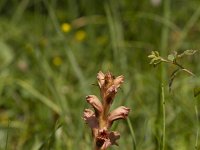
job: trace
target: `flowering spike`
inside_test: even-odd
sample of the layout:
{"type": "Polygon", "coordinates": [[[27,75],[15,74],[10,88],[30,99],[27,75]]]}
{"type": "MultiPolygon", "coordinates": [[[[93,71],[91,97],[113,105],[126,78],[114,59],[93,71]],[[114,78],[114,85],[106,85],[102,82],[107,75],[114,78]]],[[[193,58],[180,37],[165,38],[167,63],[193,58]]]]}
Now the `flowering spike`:
{"type": "Polygon", "coordinates": [[[110,113],[109,112],[110,107],[114,99],[118,89],[124,81],[124,76],[122,75],[115,78],[109,71],[105,75],[103,72],[99,71],[97,75],[98,84],[100,89],[101,99],[102,97],[102,104],[100,100],[94,95],[90,95],[86,96],[86,101],[94,108],[95,112],[95,114],[93,111],[89,109],[85,109],[85,110],[83,114],[83,118],[92,130],[92,132],[95,150],[104,150],[108,148],[109,146],[114,145],[118,145],[116,141],[120,138],[120,134],[116,131],[109,131],[109,129],[114,121],[120,119],[125,119],[128,115],[130,109],[124,106],[121,106],[114,110],[110,113]]]}

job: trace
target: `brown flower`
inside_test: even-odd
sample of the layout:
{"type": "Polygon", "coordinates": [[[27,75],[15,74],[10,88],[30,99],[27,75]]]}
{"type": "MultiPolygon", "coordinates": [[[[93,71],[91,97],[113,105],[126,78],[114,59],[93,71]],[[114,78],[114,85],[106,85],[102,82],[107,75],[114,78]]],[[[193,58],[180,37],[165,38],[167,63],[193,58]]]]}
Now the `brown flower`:
{"type": "Polygon", "coordinates": [[[102,112],[103,108],[102,104],[99,100],[95,95],[90,95],[86,96],[86,101],[90,104],[91,104],[94,109],[97,116],[100,116],[98,115],[102,112]]]}
{"type": "Polygon", "coordinates": [[[102,149],[105,149],[112,145],[118,145],[116,142],[116,140],[120,138],[120,134],[118,132],[114,131],[110,132],[105,129],[101,129],[101,131],[100,129],[96,138],[96,146],[102,149]]]}
{"type": "Polygon", "coordinates": [[[100,71],[99,72],[97,75],[98,83],[100,88],[104,85],[105,81],[104,77],[105,79],[105,75],[100,71]]]}
{"type": "Polygon", "coordinates": [[[120,86],[124,81],[124,76],[122,75],[120,76],[118,76],[118,77],[114,79],[114,84],[116,88],[119,88],[120,86]]]}
{"type": "Polygon", "coordinates": [[[103,106],[105,103],[110,104],[112,103],[115,96],[117,92],[117,90],[123,82],[124,80],[124,76],[122,75],[115,78],[110,72],[109,72],[105,74],[104,74],[100,71],[97,75],[98,82],[101,94],[101,96],[103,100],[103,106]]]}
{"type": "MultiPolygon", "coordinates": [[[[96,117],[93,111],[89,109],[85,109],[84,111],[83,118],[84,120],[89,126],[92,130],[94,132],[96,132],[96,131],[99,127],[98,119],[96,117]]],[[[92,133],[94,134],[96,133],[92,133]]]]}
{"type": "Polygon", "coordinates": [[[115,85],[116,88],[119,88],[121,84],[122,84],[124,80],[124,76],[122,75],[115,78],[109,71],[108,73],[104,74],[100,71],[97,75],[98,82],[100,89],[102,89],[107,90],[110,86],[115,85]]]}

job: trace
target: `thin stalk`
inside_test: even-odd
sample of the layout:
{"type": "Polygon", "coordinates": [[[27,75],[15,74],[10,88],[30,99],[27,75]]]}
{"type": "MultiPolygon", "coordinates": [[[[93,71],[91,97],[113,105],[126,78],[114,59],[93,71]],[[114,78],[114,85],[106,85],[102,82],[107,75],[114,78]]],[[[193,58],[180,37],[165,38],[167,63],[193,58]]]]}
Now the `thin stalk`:
{"type": "Polygon", "coordinates": [[[128,124],[130,130],[133,143],[133,150],[136,150],[137,149],[136,145],[136,141],[134,132],[133,128],[131,124],[131,122],[128,116],[127,120],[128,124]]]}
{"type": "Polygon", "coordinates": [[[196,75],[192,73],[192,72],[185,68],[181,65],[179,64],[175,61],[173,64],[177,66],[183,70],[184,71],[188,73],[192,76],[194,76],[196,75]]]}
{"type": "Polygon", "coordinates": [[[160,58],[161,62],[169,63],[170,64],[174,65],[178,67],[183,71],[184,71],[194,77],[197,76],[189,70],[185,68],[181,65],[178,63],[176,62],[178,61],[170,61],[165,59],[161,57],[160,58]]]}
{"type": "MultiPolygon", "coordinates": [[[[168,41],[169,35],[169,27],[165,25],[163,25],[161,33],[161,48],[160,54],[165,57],[167,54],[168,41]]],[[[157,115],[156,122],[159,126],[157,130],[158,137],[160,136],[160,132],[159,130],[161,122],[160,120],[161,116],[160,116],[162,108],[162,104],[164,106],[162,103],[162,95],[164,95],[162,91],[162,85],[160,84],[159,87],[159,92],[158,105],[157,115]],[[161,92],[161,96],[160,94],[161,92]]],[[[170,0],[164,0],[163,3],[163,19],[168,20],[170,20],[170,0]]],[[[161,65],[160,72],[160,83],[161,83],[165,83],[166,73],[166,71],[163,65],[161,65]]],[[[163,126],[163,138],[162,142],[163,149],[165,145],[165,126],[163,126]]],[[[156,141],[156,149],[159,149],[161,143],[158,141],[156,141]]],[[[165,120],[163,120],[163,124],[165,125],[165,120]]],[[[165,115],[166,114],[162,115],[165,116],[165,115]]],[[[162,118],[165,119],[165,118],[166,117],[162,118]]],[[[165,112],[164,110],[163,112],[165,112]]]]}
{"type": "MultiPolygon", "coordinates": [[[[167,48],[169,33],[169,27],[166,25],[164,25],[162,29],[161,36],[161,56],[166,56],[167,52],[166,50],[167,48]]],[[[164,5],[163,20],[164,18],[167,22],[170,18],[170,0],[164,0],[164,5]]]]}
{"type": "Polygon", "coordinates": [[[148,19],[156,22],[162,24],[160,25],[166,26],[173,31],[180,32],[180,28],[174,23],[168,19],[167,20],[161,16],[156,14],[151,14],[150,12],[146,13],[142,12],[143,13],[139,13],[137,17],[142,19],[145,18],[143,19],[148,19]]]}
{"type": "Polygon", "coordinates": [[[162,94],[162,110],[163,108],[162,113],[163,123],[162,130],[163,134],[162,132],[162,150],[166,149],[165,148],[165,139],[166,125],[165,126],[166,122],[165,124],[166,120],[165,107],[165,99],[164,88],[163,83],[161,88],[162,94]]]}
{"type": "Polygon", "coordinates": [[[18,5],[17,9],[16,10],[13,14],[12,20],[10,21],[15,22],[21,21],[19,20],[22,18],[23,14],[27,8],[29,3],[29,0],[21,0],[19,4],[18,5]]]}
{"type": "Polygon", "coordinates": [[[198,150],[198,146],[199,134],[199,118],[198,105],[198,100],[196,97],[195,102],[195,110],[197,125],[196,137],[195,144],[195,150],[198,150]]]}
{"type": "Polygon", "coordinates": [[[196,10],[192,15],[190,19],[186,24],[181,33],[179,40],[176,44],[172,49],[176,50],[179,49],[179,48],[183,42],[186,37],[187,37],[188,33],[193,26],[198,20],[200,16],[200,5],[199,7],[194,10],[196,10]]]}
{"type": "Polygon", "coordinates": [[[10,125],[10,119],[8,122],[7,130],[6,141],[5,150],[7,150],[8,142],[8,137],[10,125]]]}

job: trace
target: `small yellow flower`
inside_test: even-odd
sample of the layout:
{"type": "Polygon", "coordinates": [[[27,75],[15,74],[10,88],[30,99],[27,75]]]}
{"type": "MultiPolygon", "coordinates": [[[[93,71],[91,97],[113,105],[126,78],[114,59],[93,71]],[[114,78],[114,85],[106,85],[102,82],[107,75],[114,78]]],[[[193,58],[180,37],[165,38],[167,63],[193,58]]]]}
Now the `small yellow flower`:
{"type": "Polygon", "coordinates": [[[52,63],[56,66],[60,66],[63,62],[62,58],[59,56],[57,56],[53,58],[52,63]]]}
{"type": "Polygon", "coordinates": [[[75,34],[75,38],[76,40],[81,42],[82,41],[86,38],[86,32],[83,30],[78,30],[75,34]]]}
{"type": "Polygon", "coordinates": [[[70,31],[71,29],[71,25],[68,23],[63,23],[61,26],[61,30],[66,33],[70,31]]]}

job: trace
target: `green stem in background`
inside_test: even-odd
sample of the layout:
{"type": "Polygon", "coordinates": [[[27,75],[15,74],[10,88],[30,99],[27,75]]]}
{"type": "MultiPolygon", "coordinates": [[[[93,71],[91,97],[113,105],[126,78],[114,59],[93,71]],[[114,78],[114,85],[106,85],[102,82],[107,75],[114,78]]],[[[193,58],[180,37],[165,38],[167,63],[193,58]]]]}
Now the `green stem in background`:
{"type": "Polygon", "coordinates": [[[61,111],[60,107],[50,99],[44,95],[42,94],[31,85],[29,83],[22,80],[16,80],[16,84],[18,85],[28,92],[43,103],[44,104],[56,113],[60,115],[61,115],[62,112],[61,111]]]}
{"type": "Polygon", "coordinates": [[[195,150],[198,150],[198,146],[199,134],[199,118],[198,105],[198,98],[196,98],[195,101],[195,111],[196,115],[197,127],[196,135],[195,146],[195,150]]]}
{"type": "Polygon", "coordinates": [[[13,13],[12,22],[19,22],[21,18],[23,15],[23,14],[28,6],[29,2],[29,0],[21,0],[20,3],[19,3],[17,8],[15,12],[13,13]]]}
{"type": "Polygon", "coordinates": [[[162,136],[162,150],[166,149],[165,148],[165,133],[166,125],[165,127],[166,122],[165,124],[166,117],[165,110],[165,99],[164,88],[163,83],[161,88],[162,94],[162,116],[163,114],[162,118],[163,120],[162,133],[163,131],[162,136]]]}
{"type": "Polygon", "coordinates": [[[188,33],[192,27],[198,20],[200,16],[200,7],[198,7],[191,17],[190,19],[185,26],[182,31],[180,35],[179,41],[176,43],[176,45],[171,49],[175,50],[179,49],[180,45],[182,44],[188,33]]]}
{"type": "MultiPolygon", "coordinates": [[[[167,25],[163,25],[161,36],[161,56],[166,56],[167,52],[166,52],[168,41],[169,31],[169,27],[167,25]]],[[[164,11],[163,17],[167,22],[170,18],[170,0],[164,0],[164,11]]]]}
{"type": "Polygon", "coordinates": [[[161,16],[156,14],[151,13],[153,14],[149,13],[151,12],[146,13],[142,12],[143,13],[140,13],[136,16],[139,18],[144,19],[148,19],[156,22],[164,26],[166,26],[171,30],[176,32],[180,32],[180,28],[173,22],[168,19],[167,20],[161,16]]]}
{"type": "Polygon", "coordinates": [[[121,16],[120,11],[118,11],[120,8],[120,2],[119,5],[116,1],[110,0],[109,2],[105,4],[105,8],[106,16],[110,32],[111,38],[111,43],[113,51],[113,58],[115,65],[119,65],[120,69],[122,69],[124,73],[125,72],[127,71],[127,61],[126,52],[124,48],[124,37],[123,32],[122,21],[120,20],[124,20],[119,16],[121,16]]]}
{"type": "Polygon", "coordinates": [[[177,66],[183,70],[181,71],[184,71],[191,75],[191,76],[195,77],[195,74],[190,71],[189,70],[185,68],[181,65],[175,61],[173,64],[177,66]]]}
{"type": "Polygon", "coordinates": [[[127,121],[128,125],[130,130],[133,143],[133,150],[136,150],[137,149],[136,145],[136,141],[134,131],[130,120],[128,116],[127,121]]]}
{"type": "MultiPolygon", "coordinates": [[[[167,54],[167,48],[169,33],[169,27],[165,25],[164,24],[162,29],[161,36],[161,50],[160,52],[161,56],[164,56],[164,58],[167,54]]],[[[170,0],[164,0],[164,5],[163,3],[164,7],[163,17],[165,20],[169,20],[170,18],[170,0]]],[[[165,75],[166,74],[165,71],[164,67],[161,64],[161,71],[160,69],[161,75],[161,83],[164,83],[165,75]]]]}
{"type": "Polygon", "coordinates": [[[10,120],[8,120],[7,133],[6,137],[6,141],[5,150],[7,150],[8,141],[8,137],[10,125],[10,120]]]}
{"type": "Polygon", "coordinates": [[[184,71],[190,75],[194,77],[197,76],[189,70],[183,67],[181,64],[177,63],[177,61],[172,61],[174,62],[166,60],[162,58],[161,57],[162,62],[164,62],[174,65],[178,67],[183,71],[184,71]]]}
{"type": "MultiPolygon", "coordinates": [[[[160,53],[162,54],[160,55],[165,57],[167,54],[167,49],[169,33],[169,27],[165,25],[163,25],[161,35],[161,50],[160,53]]],[[[158,136],[157,134],[158,138],[160,136],[160,132],[159,130],[161,122],[160,120],[161,116],[160,116],[162,108],[162,91],[161,91],[160,90],[162,90],[162,86],[161,84],[159,85],[159,92],[158,105],[157,116],[156,120],[156,124],[160,125],[159,126],[156,132],[157,132],[158,136]],[[161,96],[160,94],[161,93],[161,96]]],[[[163,3],[163,19],[168,20],[170,20],[170,0],[164,0],[163,3]]],[[[160,72],[160,83],[163,83],[165,83],[164,80],[166,76],[165,69],[163,65],[161,65],[160,72]]],[[[159,141],[155,141],[157,142],[156,145],[157,143],[156,149],[159,149],[160,145],[159,141]]],[[[164,133],[163,137],[166,135],[164,133]]],[[[164,142],[165,138],[163,138],[163,140],[164,142]]]]}

